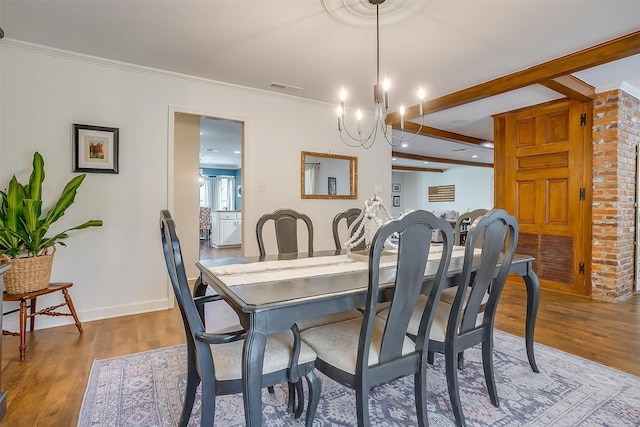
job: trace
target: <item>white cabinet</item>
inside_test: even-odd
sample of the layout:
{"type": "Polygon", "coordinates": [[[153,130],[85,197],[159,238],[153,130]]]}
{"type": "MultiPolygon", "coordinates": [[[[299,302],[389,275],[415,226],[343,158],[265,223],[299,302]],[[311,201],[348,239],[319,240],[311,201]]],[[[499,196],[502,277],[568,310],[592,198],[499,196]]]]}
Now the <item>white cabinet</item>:
{"type": "Polygon", "coordinates": [[[241,212],[231,211],[215,211],[211,213],[212,232],[211,243],[214,247],[237,246],[241,245],[242,231],[242,227],[241,212]]]}

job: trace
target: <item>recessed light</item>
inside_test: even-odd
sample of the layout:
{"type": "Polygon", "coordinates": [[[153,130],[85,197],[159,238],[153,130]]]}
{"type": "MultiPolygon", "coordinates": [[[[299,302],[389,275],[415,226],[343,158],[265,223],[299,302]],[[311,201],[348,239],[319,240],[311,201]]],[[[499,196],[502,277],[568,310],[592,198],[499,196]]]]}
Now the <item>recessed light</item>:
{"type": "Polygon", "coordinates": [[[392,158],[392,161],[396,161],[398,159],[396,158],[392,158]]]}
{"type": "Polygon", "coordinates": [[[472,155],[472,158],[476,158],[479,156],[477,155],[472,155]]]}
{"type": "Polygon", "coordinates": [[[406,148],[408,147],[408,144],[407,143],[403,143],[401,146],[401,147],[406,148]]]}
{"type": "Polygon", "coordinates": [[[494,149],[494,143],[490,141],[484,141],[486,142],[482,142],[480,145],[487,148],[494,149]]]}
{"type": "Polygon", "coordinates": [[[237,150],[236,150],[235,149],[234,154],[239,154],[242,152],[237,150]]]}
{"type": "Polygon", "coordinates": [[[206,148],[205,151],[210,152],[219,152],[219,150],[218,149],[206,148]]]}
{"type": "Polygon", "coordinates": [[[428,161],[424,161],[423,164],[425,164],[425,165],[430,163],[428,161]]]}

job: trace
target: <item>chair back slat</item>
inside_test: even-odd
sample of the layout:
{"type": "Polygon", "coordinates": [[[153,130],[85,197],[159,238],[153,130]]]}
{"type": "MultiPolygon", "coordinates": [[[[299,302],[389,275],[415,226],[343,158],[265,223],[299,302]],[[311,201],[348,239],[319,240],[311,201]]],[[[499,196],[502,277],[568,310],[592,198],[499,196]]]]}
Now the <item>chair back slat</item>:
{"type": "MultiPolygon", "coordinates": [[[[431,238],[433,229],[443,229],[443,245],[433,253],[439,254],[435,260],[439,263],[435,279],[421,320],[419,336],[416,341],[416,348],[426,352],[427,335],[434,317],[436,305],[445,282],[452,251],[453,233],[447,222],[426,211],[418,210],[405,214],[396,220],[389,221],[379,229],[373,239],[369,260],[369,286],[362,329],[361,330],[359,351],[363,352],[368,351],[369,345],[363,345],[363,339],[370,340],[379,292],[380,272],[380,262],[385,252],[385,243],[390,236],[398,234],[397,264],[395,271],[395,284],[380,348],[380,364],[398,358],[402,355],[405,336],[418,296],[422,289],[427,261],[432,247],[431,238]]],[[[369,359],[359,357],[360,361],[369,359]]]]}
{"type": "Polygon", "coordinates": [[[290,209],[279,209],[272,213],[263,215],[259,220],[256,226],[256,233],[260,255],[262,256],[266,255],[263,232],[264,225],[269,221],[273,221],[274,225],[278,252],[280,254],[298,253],[298,221],[302,221],[306,226],[308,234],[307,242],[308,242],[307,253],[313,253],[313,225],[311,220],[306,214],[300,213],[290,209]]]}

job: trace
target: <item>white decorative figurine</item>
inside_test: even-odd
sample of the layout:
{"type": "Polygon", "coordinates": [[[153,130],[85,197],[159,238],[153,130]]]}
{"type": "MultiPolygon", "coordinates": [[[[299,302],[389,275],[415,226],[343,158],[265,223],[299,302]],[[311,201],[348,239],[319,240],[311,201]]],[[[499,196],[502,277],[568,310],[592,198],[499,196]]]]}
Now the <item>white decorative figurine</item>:
{"type": "MultiPolygon", "coordinates": [[[[392,218],[379,196],[375,196],[365,201],[364,209],[349,228],[348,232],[351,237],[344,243],[348,254],[350,253],[352,248],[357,247],[364,239],[366,249],[369,250],[374,236],[376,232],[384,223],[392,218]],[[355,231],[353,229],[355,225],[359,225],[355,231]]],[[[385,246],[391,249],[397,249],[397,245],[394,244],[388,239],[385,246]]]]}

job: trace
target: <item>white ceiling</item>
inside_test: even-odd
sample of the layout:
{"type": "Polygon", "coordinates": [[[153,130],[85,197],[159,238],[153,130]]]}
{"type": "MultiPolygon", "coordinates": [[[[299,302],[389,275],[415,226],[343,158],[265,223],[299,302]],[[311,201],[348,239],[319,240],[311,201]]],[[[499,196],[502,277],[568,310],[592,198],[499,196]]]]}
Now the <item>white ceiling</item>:
{"type": "MultiPolygon", "coordinates": [[[[375,20],[367,0],[175,0],[153,1],[119,0],[0,0],[0,24],[6,38],[77,52],[336,104],[340,87],[345,86],[349,92],[348,105],[372,109],[372,87],[375,82],[375,20]],[[325,7],[325,3],[336,9],[357,7],[368,12],[362,22],[372,21],[370,25],[348,25],[331,15],[325,7]],[[269,86],[274,82],[299,88],[279,90],[269,86]]],[[[427,99],[438,97],[584,49],[640,29],[640,0],[403,0],[410,6],[416,3],[428,3],[398,23],[381,25],[380,58],[381,77],[388,76],[391,81],[391,110],[416,103],[415,92],[421,84],[427,91],[427,99]]],[[[425,116],[425,125],[487,140],[493,140],[493,124],[490,115],[562,97],[543,86],[533,86],[425,116]]],[[[640,92],[640,54],[632,57],[574,74],[597,88],[611,88],[624,82],[627,88],[640,92]]],[[[492,162],[492,151],[478,147],[465,151],[452,152],[461,145],[419,136],[405,150],[415,154],[488,162],[492,162]]],[[[380,6],[381,14],[403,7],[397,0],[388,0],[380,6]]]]}

